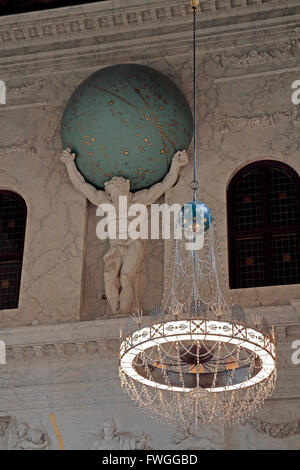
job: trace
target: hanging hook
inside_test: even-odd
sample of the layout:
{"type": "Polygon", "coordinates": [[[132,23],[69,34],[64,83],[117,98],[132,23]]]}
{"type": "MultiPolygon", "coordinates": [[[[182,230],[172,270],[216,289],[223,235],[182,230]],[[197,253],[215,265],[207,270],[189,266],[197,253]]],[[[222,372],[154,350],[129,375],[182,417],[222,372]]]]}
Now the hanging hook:
{"type": "Polygon", "coordinates": [[[197,180],[193,180],[190,184],[190,187],[193,191],[193,201],[196,202],[197,200],[197,190],[199,189],[200,185],[198,181],[197,180]]]}

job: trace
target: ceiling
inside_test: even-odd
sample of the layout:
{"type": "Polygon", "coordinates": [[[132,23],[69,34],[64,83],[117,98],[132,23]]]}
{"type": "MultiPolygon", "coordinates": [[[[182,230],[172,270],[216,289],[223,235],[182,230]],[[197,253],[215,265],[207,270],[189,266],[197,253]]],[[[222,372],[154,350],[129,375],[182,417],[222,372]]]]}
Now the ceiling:
{"type": "Polygon", "coordinates": [[[6,15],[46,9],[63,7],[82,4],[90,3],[94,3],[97,1],[106,1],[104,0],[0,0],[0,16],[6,15]]]}

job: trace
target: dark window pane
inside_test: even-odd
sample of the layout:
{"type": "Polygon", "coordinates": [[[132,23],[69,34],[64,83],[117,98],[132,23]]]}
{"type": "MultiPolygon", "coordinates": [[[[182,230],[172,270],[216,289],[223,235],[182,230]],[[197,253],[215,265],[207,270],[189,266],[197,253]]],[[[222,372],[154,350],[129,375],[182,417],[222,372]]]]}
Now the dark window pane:
{"type": "Polygon", "coordinates": [[[21,260],[12,261],[0,262],[0,303],[1,309],[17,308],[18,305],[19,289],[21,270],[21,260]]]}
{"type": "Polygon", "coordinates": [[[291,226],[299,224],[299,217],[297,203],[297,190],[295,182],[286,172],[279,168],[271,168],[268,169],[267,187],[268,189],[268,217],[270,227],[291,226]]]}
{"type": "Polygon", "coordinates": [[[261,182],[260,169],[254,169],[243,176],[241,180],[236,185],[234,190],[233,205],[233,210],[234,214],[233,221],[233,229],[236,231],[245,231],[258,228],[261,223],[262,215],[262,203],[261,182]]]}
{"type": "Polygon", "coordinates": [[[258,286],[264,284],[265,276],[265,266],[264,243],[262,238],[249,238],[245,239],[236,239],[236,257],[237,279],[238,286],[242,288],[258,286]]]}
{"type": "Polygon", "coordinates": [[[296,233],[292,234],[273,235],[272,240],[273,271],[273,285],[300,283],[300,233],[296,233]]]}
{"type": "Polygon", "coordinates": [[[16,194],[8,191],[0,191],[0,309],[18,308],[18,304],[20,285],[25,232],[26,220],[26,206],[24,200],[16,194]]]}
{"type": "Polygon", "coordinates": [[[26,213],[24,210],[24,206],[19,199],[11,195],[0,193],[0,257],[5,256],[14,256],[22,252],[24,240],[24,229],[26,221],[26,213]]]}

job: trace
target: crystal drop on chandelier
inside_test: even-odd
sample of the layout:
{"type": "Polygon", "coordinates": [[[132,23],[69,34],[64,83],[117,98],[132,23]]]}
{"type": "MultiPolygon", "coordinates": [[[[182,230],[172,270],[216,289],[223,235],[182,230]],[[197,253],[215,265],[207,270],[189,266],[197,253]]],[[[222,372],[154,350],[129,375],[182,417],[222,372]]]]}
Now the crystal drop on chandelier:
{"type": "Polygon", "coordinates": [[[206,425],[228,424],[241,421],[253,414],[273,392],[276,378],[276,351],[274,339],[265,323],[261,328],[248,324],[243,308],[236,306],[230,307],[223,294],[217,270],[216,253],[216,234],[214,222],[211,222],[211,229],[205,232],[205,239],[203,249],[196,251],[186,250],[184,240],[174,242],[168,290],[160,307],[155,308],[151,317],[144,317],[140,314],[134,316],[129,322],[123,336],[120,351],[120,378],[123,389],[146,414],[165,423],[187,427],[199,424],[206,425]]]}

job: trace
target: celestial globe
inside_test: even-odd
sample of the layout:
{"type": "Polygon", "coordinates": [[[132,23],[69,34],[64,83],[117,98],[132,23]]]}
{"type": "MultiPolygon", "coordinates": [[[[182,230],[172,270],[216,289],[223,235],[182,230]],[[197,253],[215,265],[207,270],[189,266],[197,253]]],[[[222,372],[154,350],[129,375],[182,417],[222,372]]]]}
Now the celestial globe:
{"type": "Polygon", "coordinates": [[[188,149],[193,135],[193,117],[188,103],[182,91],[167,77],[160,72],[144,65],[134,64],[120,64],[101,69],[85,80],[74,92],[68,103],[62,119],[62,139],[64,148],[70,147],[76,155],[75,163],[87,181],[100,189],[104,189],[104,183],[114,176],[122,176],[129,179],[132,191],[146,188],[163,179],[170,167],[173,156],[179,150],[188,149]]]}

